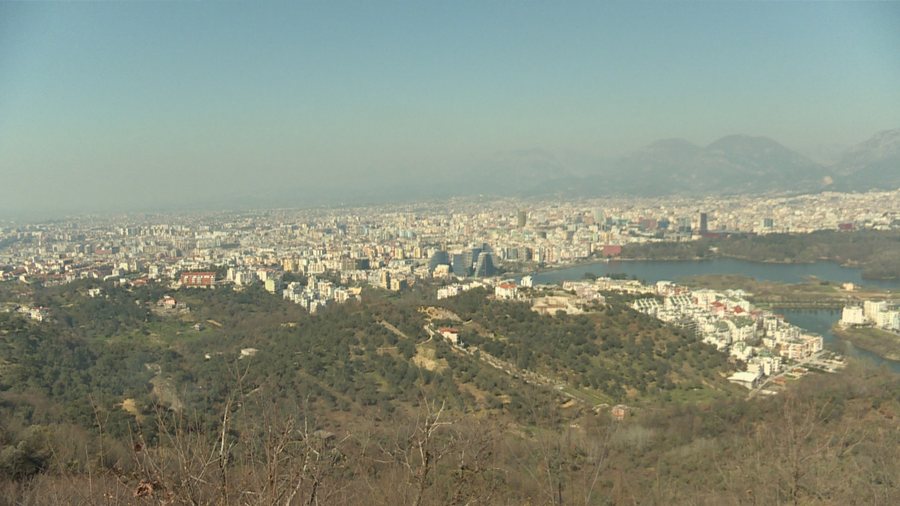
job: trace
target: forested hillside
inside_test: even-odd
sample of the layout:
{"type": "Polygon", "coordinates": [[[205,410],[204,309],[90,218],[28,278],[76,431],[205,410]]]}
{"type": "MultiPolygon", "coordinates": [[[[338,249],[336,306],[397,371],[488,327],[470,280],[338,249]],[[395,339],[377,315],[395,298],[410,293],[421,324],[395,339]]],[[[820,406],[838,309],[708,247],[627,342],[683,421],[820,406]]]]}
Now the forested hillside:
{"type": "Polygon", "coordinates": [[[895,450],[900,434],[900,384],[890,374],[853,367],[841,376],[807,378],[779,398],[751,400],[721,378],[728,366],[720,353],[633,311],[615,297],[599,312],[575,316],[539,316],[522,303],[490,300],[480,289],[438,303],[421,287],[403,296],[381,291],[364,291],[362,302],[331,307],[314,316],[259,289],[170,290],[157,286],[128,289],[81,281],[59,288],[0,285],[6,303],[39,303],[52,311],[49,321],[34,322],[13,311],[0,314],[0,504],[667,504],[890,503],[898,497],[895,450]],[[455,346],[429,334],[428,327],[455,324],[465,345],[455,346]],[[164,310],[156,303],[164,294],[176,297],[180,309],[164,310]],[[629,405],[621,422],[609,416],[612,403],[629,405]],[[100,297],[86,295],[92,287],[102,288],[100,297]]]}

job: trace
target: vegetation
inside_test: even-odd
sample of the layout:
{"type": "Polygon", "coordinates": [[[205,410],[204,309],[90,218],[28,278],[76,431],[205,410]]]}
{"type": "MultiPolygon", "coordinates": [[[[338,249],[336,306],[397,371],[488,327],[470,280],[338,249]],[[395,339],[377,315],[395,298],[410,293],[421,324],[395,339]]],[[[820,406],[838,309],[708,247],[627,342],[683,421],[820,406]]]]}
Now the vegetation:
{"type": "Polygon", "coordinates": [[[401,295],[378,290],[364,291],[363,302],[333,306],[314,316],[257,288],[168,291],[158,285],[124,290],[104,283],[101,297],[87,297],[88,281],[52,288],[0,285],[3,296],[21,303],[39,301],[53,311],[51,322],[36,323],[14,312],[0,313],[0,504],[672,504],[890,504],[898,501],[896,448],[900,431],[900,385],[890,373],[853,367],[841,376],[807,377],[782,397],[748,400],[720,377],[727,370],[722,354],[627,308],[627,300],[616,300],[595,315],[541,317],[520,303],[488,300],[482,290],[440,303],[466,321],[454,322],[471,351],[463,351],[428,336],[422,303],[437,304],[422,291],[401,295]],[[610,418],[608,405],[598,408],[565,395],[569,392],[628,403],[630,412],[621,422],[610,418]],[[553,378],[558,384],[545,385],[490,365],[481,354],[517,365],[517,371],[553,378]],[[163,311],[155,303],[167,293],[190,311],[163,311]]]}
{"type": "Polygon", "coordinates": [[[900,334],[872,327],[866,326],[843,327],[837,324],[833,329],[834,333],[842,338],[852,343],[857,347],[873,352],[880,356],[893,361],[900,361],[900,334]]]}
{"type": "Polygon", "coordinates": [[[749,276],[733,275],[700,275],[680,279],[679,283],[696,288],[708,288],[718,290],[741,289],[753,294],[750,298],[754,304],[761,307],[776,308],[840,309],[847,304],[848,297],[859,299],[883,299],[892,297],[888,291],[868,288],[864,289],[855,289],[851,292],[844,289],[839,284],[811,279],[801,283],[789,284],[755,279],[749,276]]]}
{"type": "Polygon", "coordinates": [[[622,256],[628,258],[692,260],[725,257],[764,262],[806,263],[827,260],[861,268],[863,277],[867,279],[900,279],[900,231],[860,231],[854,232],[818,231],[807,234],[772,234],[760,236],[747,236],[724,238],[711,238],[688,242],[630,244],[624,247],[622,256]]]}
{"type": "Polygon", "coordinates": [[[699,390],[720,382],[727,368],[726,357],[712,347],[700,342],[686,331],[665,326],[657,320],[632,310],[624,303],[614,301],[597,313],[573,316],[561,314],[551,318],[533,312],[527,303],[485,300],[484,290],[471,290],[444,303],[448,307],[470,323],[462,327],[460,339],[492,355],[516,364],[519,368],[539,371],[575,387],[595,390],[604,397],[617,402],[647,396],[670,398],[673,390],[699,390]]]}

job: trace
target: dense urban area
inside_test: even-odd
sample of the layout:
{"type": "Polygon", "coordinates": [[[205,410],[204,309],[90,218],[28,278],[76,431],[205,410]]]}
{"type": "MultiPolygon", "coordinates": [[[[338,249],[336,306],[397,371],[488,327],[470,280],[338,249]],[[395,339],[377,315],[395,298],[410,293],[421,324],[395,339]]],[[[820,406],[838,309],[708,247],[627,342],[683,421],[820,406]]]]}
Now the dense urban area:
{"type": "MultiPolygon", "coordinates": [[[[788,197],[747,197],[692,199],[609,199],[571,203],[534,201],[460,199],[441,202],[360,208],[340,208],[100,217],[86,217],[42,223],[0,223],[0,266],[3,278],[58,284],[80,279],[175,280],[189,286],[230,283],[240,286],[257,281],[266,285],[269,291],[281,293],[285,273],[334,276],[344,285],[367,283],[395,290],[429,277],[491,277],[506,271],[522,271],[594,259],[620,257],[628,245],[681,242],[736,236],[809,233],[819,231],[897,230],[900,226],[900,191],[851,194],[826,193],[788,197]],[[215,276],[182,278],[178,274],[205,269],[220,270],[215,276]]],[[[346,291],[327,290],[329,299],[296,298],[309,308],[348,296],[346,291]]]]}

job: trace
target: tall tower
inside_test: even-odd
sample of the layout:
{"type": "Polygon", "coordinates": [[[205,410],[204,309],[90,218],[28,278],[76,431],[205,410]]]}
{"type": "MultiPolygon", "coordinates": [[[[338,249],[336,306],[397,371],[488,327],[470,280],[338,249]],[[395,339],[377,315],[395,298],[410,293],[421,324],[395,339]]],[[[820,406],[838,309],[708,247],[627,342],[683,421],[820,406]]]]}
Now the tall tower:
{"type": "Polygon", "coordinates": [[[493,264],[493,254],[488,252],[479,253],[474,272],[475,277],[489,277],[495,274],[496,270],[493,264]]]}
{"type": "Polygon", "coordinates": [[[527,215],[526,211],[522,210],[519,210],[517,214],[517,227],[519,228],[523,228],[526,226],[527,222],[527,215]]]}
{"type": "Polygon", "coordinates": [[[700,216],[699,230],[701,234],[708,232],[708,220],[707,213],[701,211],[700,216]]]}
{"type": "Polygon", "coordinates": [[[439,265],[451,265],[450,257],[447,251],[441,250],[437,250],[431,257],[428,264],[428,269],[430,273],[439,265]]]}
{"type": "Polygon", "coordinates": [[[469,271],[471,267],[471,262],[467,263],[466,256],[467,258],[466,252],[465,252],[452,255],[452,261],[451,265],[453,274],[459,277],[466,277],[469,275],[469,271]]]}

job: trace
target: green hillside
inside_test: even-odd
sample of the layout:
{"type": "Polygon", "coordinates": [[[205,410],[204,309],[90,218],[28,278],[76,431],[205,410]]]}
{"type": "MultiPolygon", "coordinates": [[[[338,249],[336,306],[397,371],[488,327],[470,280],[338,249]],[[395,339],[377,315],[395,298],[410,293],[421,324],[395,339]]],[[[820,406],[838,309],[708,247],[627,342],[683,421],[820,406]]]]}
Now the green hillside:
{"type": "Polygon", "coordinates": [[[0,286],[7,301],[39,303],[51,309],[51,320],[40,324],[12,311],[0,314],[0,503],[37,504],[649,504],[657,503],[744,504],[748,488],[755,494],[751,503],[891,503],[897,497],[896,464],[888,449],[896,448],[900,397],[895,376],[852,367],[841,375],[806,378],[777,399],[750,399],[723,380],[726,359],[714,350],[627,308],[627,300],[610,297],[610,307],[582,316],[538,316],[523,303],[494,301],[477,289],[438,303],[425,288],[401,295],[380,291],[364,291],[362,302],[333,306],[313,316],[259,289],[169,291],[156,285],[128,290],[102,284],[102,297],[87,297],[88,281],[55,288],[0,286]],[[426,330],[443,324],[458,326],[465,347],[454,347],[426,330]],[[163,310],[155,303],[165,294],[174,295],[183,310],[163,310]],[[610,417],[611,403],[628,404],[623,421],[610,417]],[[853,480],[833,480],[853,469],[853,480]]]}

